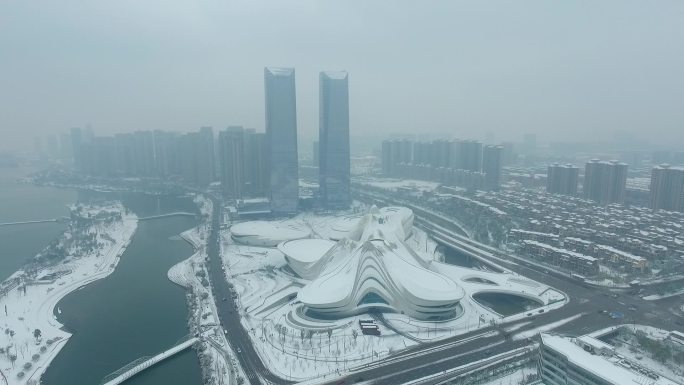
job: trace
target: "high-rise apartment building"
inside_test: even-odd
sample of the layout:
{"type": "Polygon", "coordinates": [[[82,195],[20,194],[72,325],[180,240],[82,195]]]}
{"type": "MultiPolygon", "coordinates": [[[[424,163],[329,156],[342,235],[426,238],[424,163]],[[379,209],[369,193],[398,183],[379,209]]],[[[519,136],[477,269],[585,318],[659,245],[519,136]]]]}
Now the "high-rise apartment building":
{"type": "Polygon", "coordinates": [[[220,178],[223,194],[227,197],[238,199],[243,197],[245,180],[245,163],[244,129],[241,127],[232,126],[223,131],[219,132],[218,141],[220,173],[220,178]]]}
{"type": "Polygon", "coordinates": [[[215,147],[213,129],[212,127],[201,127],[199,131],[199,140],[196,144],[196,163],[197,184],[201,186],[207,186],[211,183],[216,180],[215,163],[215,147]]]}
{"type": "Polygon", "coordinates": [[[258,133],[253,129],[246,129],[244,136],[244,150],[245,158],[243,163],[245,168],[244,175],[245,181],[244,194],[248,196],[257,197],[263,197],[268,196],[270,176],[267,138],[265,133],[258,133]]]}
{"type": "Polygon", "coordinates": [[[199,133],[197,132],[189,132],[179,137],[178,142],[180,159],[179,166],[180,164],[179,174],[186,183],[195,184],[199,184],[199,181],[197,173],[198,162],[197,157],[197,151],[199,147],[198,143],[200,142],[199,133]]]}
{"type": "Polygon", "coordinates": [[[154,146],[153,132],[149,131],[137,131],[133,133],[133,163],[136,176],[145,177],[152,177],[155,173],[154,146]]]}
{"type": "Polygon", "coordinates": [[[426,142],[413,142],[411,147],[412,149],[412,156],[407,159],[404,159],[403,162],[407,163],[411,163],[417,165],[428,165],[432,162],[431,152],[431,148],[430,143],[426,142]]]}
{"type": "Polygon", "coordinates": [[[400,176],[399,171],[401,164],[416,163],[416,151],[420,151],[415,146],[416,144],[409,140],[386,140],[382,142],[382,167],[384,176],[396,177],[400,176]]]}
{"type": "Polygon", "coordinates": [[[601,161],[597,159],[593,159],[585,165],[585,170],[583,190],[585,198],[592,200],[603,205],[613,203],[623,203],[625,195],[627,173],[628,165],[615,161],[601,161]]]}
{"type": "Polygon", "coordinates": [[[322,205],[329,208],[347,208],[351,202],[350,191],[350,156],[348,74],[344,72],[321,72],[319,78],[319,192],[322,205]]]}
{"type": "Polygon", "coordinates": [[[670,211],[675,211],[684,212],[684,168],[672,167],[666,163],[652,168],[650,188],[650,205],[652,209],[656,210],[660,209],[670,211]]]}
{"type": "Polygon", "coordinates": [[[291,214],[297,212],[299,195],[297,142],[296,96],[295,91],[295,70],[291,68],[272,68],[268,67],[264,69],[265,91],[265,99],[266,133],[268,140],[270,162],[270,196],[272,211],[279,214],[291,214]]]}
{"type": "Polygon", "coordinates": [[[205,187],[212,183],[215,179],[214,170],[214,147],[213,130],[210,128],[204,128],[197,132],[190,132],[179,137],[178,144],[180,159],[180,174],[186,183],[190,183],[195,184],[201,187],[205,187]]]}
{"type": "Polygon", "coordinates": [[[579,168],[573,165],[569,164],[562,165],[558,164],[548,165],[546,185],[546,191],[549,193],[576,196],[577,194],[578,181],[579,177],[579,168]]]}
{"type": "Polygon", "coordinates": [[[482,170],[485,174],[484,183],[486,190],[491,190],[495,191],[499,190],[501,184],[503,161],[503,147],[495,145],[486,145],[483,150],[483,168],[482,170]]]}
{"type": "Polygon", "coordinates": [[[447,140],[436,140],[431,143],[431,149],[429,157],[430,163],[433,167],[449,167],[451,162],[450,158],[452,154],[451,142],[447,140]]]}
{"type": "Polygon", "coordinates": [[[482,157],[483,147],[481,142],[472,140],[465,140],[463,141],[459,141],[457,147],[457,156],[459,160],[457,168],[476,172],[482,172],[482,157]]]}
{"type": "Polygon", "coordinates": [[[181,166],[180,163],[181,159],[179,139],[180,135],[171,132],[167,132],[159,130],[155,130],[153,134],[154,140],[155,164],[155,171],[158,176],[164,178],[174,175],[180,175],[181,166]]]}

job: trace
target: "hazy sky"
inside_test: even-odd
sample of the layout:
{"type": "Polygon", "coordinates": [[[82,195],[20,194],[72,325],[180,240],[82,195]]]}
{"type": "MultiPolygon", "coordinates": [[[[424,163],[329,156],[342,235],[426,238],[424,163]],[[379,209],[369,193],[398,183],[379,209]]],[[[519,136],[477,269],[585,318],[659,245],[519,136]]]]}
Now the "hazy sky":
{"type": "Polygon", "coordinates": [[[33,137],[91,123],[98,134],[145,129],[193,130],[205,124],[217,128],[238,124],[264,130],[263,71],[264,65],[296,67],[299,129],[301,136],[317,136],[319,70],[349,70],[351,133],[442,133],[456,136],[482,138],[491,131],[497,140],[519,139],[524,132],[536,132],[541,140],[611,138],[617,131],[642,132],[644,137],[663,137],[663,142],[684,144],[684,1],[604,1],[480,1],[384,1],[266,0],[180,1],[158,0],[76,1],[36,1],[4,0],[0,5],[0,149],[30,143],[33,137]]]}

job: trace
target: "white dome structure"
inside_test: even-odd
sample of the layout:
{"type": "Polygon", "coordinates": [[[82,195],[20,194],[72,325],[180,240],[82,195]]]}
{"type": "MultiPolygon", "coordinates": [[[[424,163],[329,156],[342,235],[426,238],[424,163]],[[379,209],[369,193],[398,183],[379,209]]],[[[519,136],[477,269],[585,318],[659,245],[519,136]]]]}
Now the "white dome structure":
{"type": "Polygon", "coordinates": [[[459,301],[465,296],[464,290],[450,278],[427,269],[426,263],[415,254],[404,242],[410,233],[413,222],[413,212],[407,208],[391,207],[380,209],[373,207],[370,212],[359,220],[357,226],[349,232],[348,236],[322,252],[330,243],[311,244],[311,249],[304,253],[306,243],[313,240],[286,242],[278,247],[284,253],[291,268],[300,276],[312,280],[299,291],[298,298],[304,305],[306,314],[313,317],[330,318],[340,318],[373,310],[400,312],[418,319],[432,320],[451,319],[464,313],[459,301]]]}

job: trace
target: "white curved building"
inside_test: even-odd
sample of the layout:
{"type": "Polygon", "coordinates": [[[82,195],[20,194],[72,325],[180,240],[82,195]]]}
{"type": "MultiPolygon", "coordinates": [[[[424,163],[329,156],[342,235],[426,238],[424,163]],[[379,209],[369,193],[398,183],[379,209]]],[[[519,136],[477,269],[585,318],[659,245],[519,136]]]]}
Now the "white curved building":
{"type": "Polygon", "coordinates": [[[259,221],[250,221],[236,224],[230,227],[231,237],[238,243],[246,245],[268,247],[275,247],[280,243],[285,241],[297,239],[307,238],[311,236],[311,230],[305,227],[288,221],[279,222],[259,221]]]}
{"type": "Polygon", "coordinates": [[[278,249],[284,254],[286,261],[292,270],[301,277],[307,279],[313,279],[320,274],[320,269],[318,268],[321,264],[318,263],[322,257],[336,245],[336,242],[322,239],[300,239],[282,242],[278,245],[278,249]]]}
{"type": "Polygon", "coordinates": [[[348,236],[335,243],[318,239],[311,239],[281,243],[278,248],[284,253],[289,266],[301,277],[311,281],[298,292],[298,298],[304,305],[306,315],[322,318],[339,318],[365,312],[371,309],[403,313],[418,319],[433,320],[451,319],[464,313],[459,301],[465,296],[464,290],[448,277],[427,269],[426,263],[413,252],[403,241],[410,235],[413,222],[413,214],[411,210],[401,207],[390,207],[379,209],[374,207],[369,214],[362,217],[354,228],[350,229],[348,236]]]}

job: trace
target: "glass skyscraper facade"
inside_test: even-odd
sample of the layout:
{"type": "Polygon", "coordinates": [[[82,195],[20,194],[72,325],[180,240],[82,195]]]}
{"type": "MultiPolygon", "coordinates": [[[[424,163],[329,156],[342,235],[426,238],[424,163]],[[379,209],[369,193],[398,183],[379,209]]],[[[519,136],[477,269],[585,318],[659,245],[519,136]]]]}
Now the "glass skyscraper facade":
{"type": "Polygon", "coordinates": [[[350,193],[350,159],[349,126],[348,74],[343,72],[321,72],[319,78],[319,188],[321,201],[326,208],[347,208],[351,202],[350,193]]]}
{"type": "Polygon", "coordinates": [[[265,116],[270,168],[270,196],[272,211],[277,214],[289,214],[296,213],[298,208],[299,189],[298,180],[297,130],[296,111],[295,80],[295,70],[291,68],[273,68],[267,67],[264,72],[265,88],[265,116]]]}

